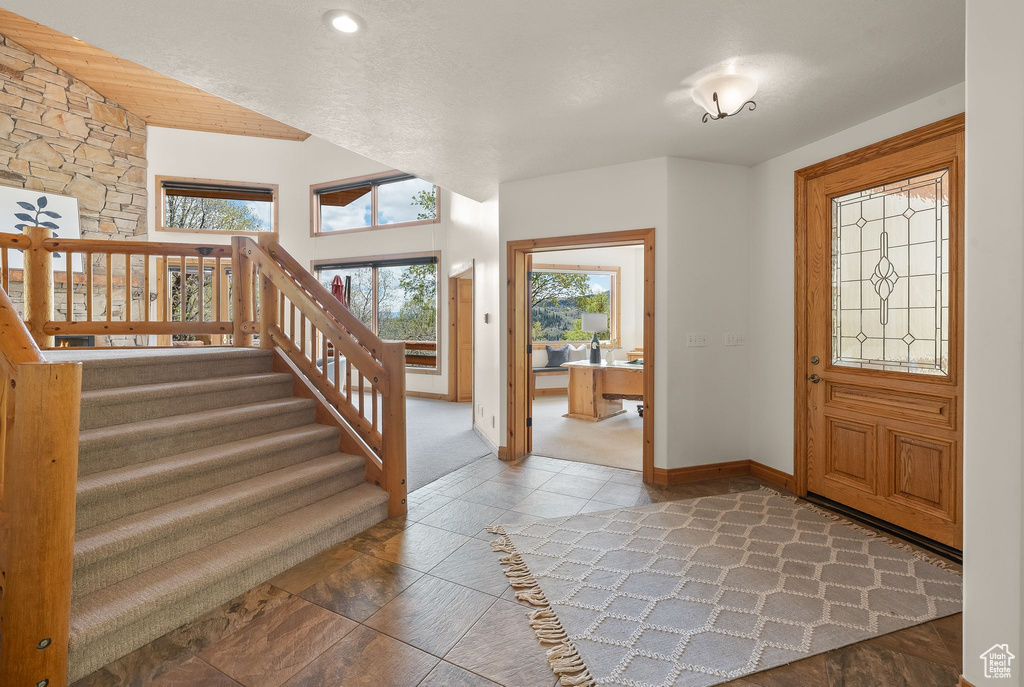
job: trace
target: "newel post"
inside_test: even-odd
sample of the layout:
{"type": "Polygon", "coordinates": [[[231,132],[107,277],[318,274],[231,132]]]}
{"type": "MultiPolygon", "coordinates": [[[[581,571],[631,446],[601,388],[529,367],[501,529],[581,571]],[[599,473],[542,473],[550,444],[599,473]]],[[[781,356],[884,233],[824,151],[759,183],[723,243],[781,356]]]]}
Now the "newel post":
{"type": "Polygon", "coordinates": [[[52,253],[44,248],[43,242],[51,237],[51,230],[43,227],[25,227],[24,234],[30,239],[30,247],[24,251],[24,302],[26,326],[40,348],[52,348],[54,344],[54,337],[43,332],[45,324],[53,320],[54,278],[52,266],[52,253]]]}
{"type": "Polygon", "coordinates": [[[233,236],[231,240],[232,250],[231,260],[232,274],[232,293],[233,345],[237,347],[250,347],[253,343],[253,338],[251,330],[247,332],[245,326],[253,321],[252,301],[252,264],[244,250],[246,238],[241,236],[233,236]]]}
{"type": "Polygon", "coordinates": [[[0,685],[66,685],[68,654],[77,477],[81,363],[23,363],[17,367],[16,380],[17,407],[5,457],[3,507],[8,534],[7,549],[3,565],[3,600],[0,628],[3,639],[0,649],[0,685]]]}
{"type": "MultiPolygon", "coordinates": [[[[259,322],[260,348],[269,349],[274,347],[270,332],[273,327],[277,325],[278,305],[278,291],[267,273],[261,271],[257,274],[260,291],[259,308],[259,322]]],[[[262,251],[268,255],[272,255],[274,246],[274,234],[259,234],[258,243],[262,251]]]]}
{"type": "Polygon", "coordinates": [[[384,368],[389,374],[389,394],[382,400],[382,459],[383,487],[389,495],[388,517],[404,516],[407,512],[406,426],[405,417],[406,407],[405,368],[405,344],[401,342],[384,344],[381,362],[384,368]]]}

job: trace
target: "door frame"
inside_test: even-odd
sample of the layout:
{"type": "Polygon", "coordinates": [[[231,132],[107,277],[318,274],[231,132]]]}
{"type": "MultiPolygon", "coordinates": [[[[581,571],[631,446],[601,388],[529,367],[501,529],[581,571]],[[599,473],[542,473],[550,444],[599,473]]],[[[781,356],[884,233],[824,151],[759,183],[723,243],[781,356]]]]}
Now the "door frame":
{"type": "MultiPolygon", "coordinates": [[[[458,374],[457,366],[458,356],[458,295],[457,291],[458,280],[468,274],[473,283],[472,321],[475,325],[476,307],[475,287],[476,283],[476,267],[474,258],[468,265],[464,264],[457,265],[451,269],[448,275],[448,345],[448,401],[456,403],[458,396],[458,388],[457,384],[458,374]]],[[[476,341],[475,328],[471,326],[473,345],[474,367],[476,352],[476,341]]],[[[471,390],[471,402],[474,408],[474,424],[476,415],[475,406],[475,381],[471,390]]]]}
{"type": "Polygon", "coordinates": [[[511,241],[507,242],[507,423],[506,444],[502,458],[509,460],[527,456],[527,420],[530,404],[530,366],[526,364],[529,333],[526,323],[529,314],[526,299],[526,256],[538,252],[633,245],[642,245],[644,249],[644,325],[643,339],[644,355],[643,482],[654,482],[655,300],[655,228],[639,229],[511,241]]]}
{"type": "MultiPolygon", "coordinates": [[[[797,496],[807,496],[808,451],[807,378],[810,372],[808,337],[807,289],[808,283],[806,246],[808,230],[807,203],[807,188],[810,181],[834,172],[965,131],[965,115],[961,113],[870,145],[795,171],[794,216],[795,247],[794,314],[795,343],[794,351],[794,472],[797,496]]],[[[951,278],[951,292],[958,294],[958,314],[950,313],[950,317],[959,317],[961,322],[960,334],[962,339],[963,287],[963,216],[964,169],[962,164],[949,172],[956,177],[954,188],[959,189],[961,209],[950,221],[955,222],[950,235],[959,237],[955,249],[960,256],[959,267],[951,278]]],[[[960,379],[955,381],[963,388],[963,344],[962,340],[955,347],[951,344],[951,354],[956,356],[960,379]]],[[[958,410],[962,446],[962,408],[958,410]]]]}

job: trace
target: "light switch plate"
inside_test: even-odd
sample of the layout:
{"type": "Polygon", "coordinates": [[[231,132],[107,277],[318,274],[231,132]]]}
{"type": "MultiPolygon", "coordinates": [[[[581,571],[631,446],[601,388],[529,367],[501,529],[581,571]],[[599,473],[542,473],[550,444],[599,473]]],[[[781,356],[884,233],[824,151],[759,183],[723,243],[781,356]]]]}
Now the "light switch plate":
{"type": "Polygon", "coordinates": [[[702,347],[707,346],[707,333],[690,333],[687,337],[687,347],[702,347]]]}
{"type": "Polygon", "coordinates": [[[745,338],[743,333],[737,332],[725,333],[725,346],[741,346],[745,344],[745,338]]]}

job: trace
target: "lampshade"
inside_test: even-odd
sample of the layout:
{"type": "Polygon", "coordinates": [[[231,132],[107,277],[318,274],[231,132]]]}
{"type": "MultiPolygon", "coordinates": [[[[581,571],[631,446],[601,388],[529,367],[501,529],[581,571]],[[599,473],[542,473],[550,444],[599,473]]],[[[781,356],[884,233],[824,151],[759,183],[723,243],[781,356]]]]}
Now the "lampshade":
{"type": "Polygon", "coordinates": [[[604,332],[608,331],[608,315],[603,313],[591,313],[587,312],[582,314],[582,331],[591,332],[604,332]]]}
{"type": "Polygon", "coordinates": [[[692,96],[694,101],[714,117],[718,116],[720,107],[721,112],[727,115],[735,114],[745,103],[753,98],[757,90],[757,82],[749,76],[738,74],[724,74],[706,78],[698,83],[693,89],[692,96]],[[714,101],[714,96],[717,92],[718,106],[714,101]]]}

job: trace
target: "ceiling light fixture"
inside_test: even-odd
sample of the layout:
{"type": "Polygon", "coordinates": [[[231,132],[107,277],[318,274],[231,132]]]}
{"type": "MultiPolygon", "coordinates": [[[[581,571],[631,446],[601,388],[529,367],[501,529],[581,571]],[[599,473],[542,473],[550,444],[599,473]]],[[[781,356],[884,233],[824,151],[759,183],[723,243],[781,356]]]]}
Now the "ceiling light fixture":
{"type": "Polygon", "coordinates": [[[326,13],[323,17],[324,23],[338,32],[351,35],[357,33],[363,29],[365,24],[361,17],[347,10],[334,10],[326,13]]]}
{"type": "Polygon", "coordinates": [[[706,110],[701,121],[717,120],[736,115],[745,108],[753,111],[757,105],[752,99],[757,90],[757,83],[752,77],[738,74],[724,74],[708,77],[701,81],[693,88],[692,97],[695,102],[706,110]]]}

